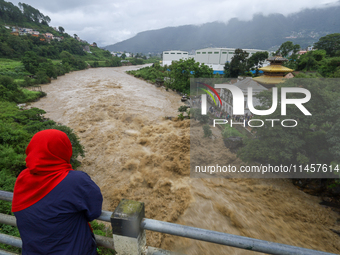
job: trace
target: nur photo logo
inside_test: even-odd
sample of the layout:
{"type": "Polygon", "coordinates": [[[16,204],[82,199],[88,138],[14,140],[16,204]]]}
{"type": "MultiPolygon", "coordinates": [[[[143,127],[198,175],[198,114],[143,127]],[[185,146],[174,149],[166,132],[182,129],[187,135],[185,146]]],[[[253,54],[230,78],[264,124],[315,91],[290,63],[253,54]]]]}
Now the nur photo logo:
{"type": "MultiPolygon", "coordinates": [[[[245,115],[245,105],[247,105],[250,112],[255,115],[264,116],[269,115],[275,112],[278,106],[278,88],[274,87],[271,89],[272,97],[272,106],[268,109],[260,110],[255,108],[254,103],[253,87],[247,87],[247,92],[246,101],[243,91],[237,86],[230,84],[215,84],[214,87],[202,82],[197,82],[197,86],[202,85],[206,88],[197,87],[206,93],[201,94],[201,115],[207,115],[207,110],[208,106],[207,95],[211,97],[216,107],[217,103],[214,96],[215,95],[219,102],[222,109],[223,103],[216,89],[224,89],[229,91],[232,95],[232,113],[234,116],[241,115],[241,116],[245,115]]],[[[304,88],[296,87],[281,87],[281,116],[287,116],[287,105],[294,105],[306,116],[311,116],[312,114],[308,111],[304,105],[306,103],[311,99],[311,95],[310,91],[304,88]],[[287,98],[288,93],[302,94],[303,98],[287,98]]],[[[243,122],[233,122],[233,118],[229,119],[213,119],[213,126],[217,125],[230,123],[230,125],[240,124],[247,125],[251,127],[263,127],[265,122],[261,119],[253,119],[246,121],[244,117],[243,122]],[[261,123],[256,125],[253,123],[261,123]]],[[[272,128],[275,122],[280,122],[283,127],[295,127],[299,123],[294,119],[265,119],[265,121],[270,122],[272,128]]]]}

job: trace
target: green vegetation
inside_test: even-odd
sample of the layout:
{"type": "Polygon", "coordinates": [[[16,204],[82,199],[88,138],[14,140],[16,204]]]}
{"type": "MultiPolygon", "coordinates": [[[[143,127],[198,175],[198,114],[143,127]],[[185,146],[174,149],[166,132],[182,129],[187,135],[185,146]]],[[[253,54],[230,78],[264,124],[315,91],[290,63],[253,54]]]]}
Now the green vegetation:
{"type": "Polygon", "coordinates": [[[104,61],[103,66],[121,66],[120,59],[112,57],[110,52],[99,48],[90,46],[87,42],[82,41],[78,41],[76,36],[72,37],[65,32],[64,28],[60,27],[58,31],[48,26],[50,18],[44,15],[30,5],[20,3],[18,8],[11,3],[0,0],[0,59],[0,75],[5,75],[17,79],[25,79],[22,86],[29,86],[35,84],[49,83],[53,77],[55,79],[59,76],[74,70],[83,70],[89,66],[88,61],[104,61]],[[23,27],[34,29],[41,33],[38,35],[32,35],[28,33],[24,35],[11,34],[12,25],[14,28],[23,27]],[[53,40],[45,38],[43,34],[48,32],[59,38],[53,40]],[[5,23],[10,29],[4,28],[5,23]],[[21,61],[21,65],[15,61],[21,61]],[[29,74],[32,77],[28,78],[29,74]]]}
{"type": "MultiPolygon", "coordinates": [[[[336,80],[328,79],[330,80],[308,79],[289,79],[282,85],[277,86],[278,88],[285,87],[302,87],[309,90],[312,95],[311,100],[303,105],[312,113],[312,116],[305,116],[298,108],[293,105],[288,105],[285,119],[293,119],[298,121],[298,125],[293,128],[284,128],[277,121],[274,127],[269,127],[270,123],[264,119],[282,119],[281,115],[280,106],[272,115],[260,116],[255,116],[254,119],[262,119],[268,128],[252,128],[258,138],[259,139],[249,140],[246,146],[240,150],[240,155],[244,160],[275,164],[296,164],[323,163],[330,164],[333,162],[340,162],[340,150],[339,146],[340,136],[339,130],[340,124],[339,120],[340,112],[340,89],[336,80]]],[[[272,91],[263,91],[258,95],[265,109],[272,105],[272,91]]],[[[291,93],[290,98],[297,98],[302,95],[291,93]]],[[[281,98],[279,93],[278,98],[281,98]]]]}
{"type": "Polygon", "coordinates": [[[19,3],[18,7],[9,2],[3,1],[5,0],[0,0],[0,24],[20,25],[24,27],[28,27],[25,25],[33,25],[33,28],[48,28],[48,23],[52,20],[47,16],[43,15],[40,11],[29,5],[24,3],[19,3]]]}
{"type": "Polygon", "coordinates": [[[224,128],[222,132],[222,137],[225,139],[231,137],[239,137],[246,138],[245,135],[241,134],[236,128],[232,127],[229,125],[222,125],[224,128]]]}
{"type": "Polygon", "coordinates": [[[290,52],[293,57],[294,55],[294,57],[290,59],[296,59],[296,56],[298,52],[300,49],[300,45],[298,44],[294,44],[290,41],[287,41],[283,43],[275,53],[274,55],[281,55],[281,56],[286,58],[289,57],[290,52]]]}
{"type": "Polygon", "coordinates": [[[8,101],[18,103],[30,102],[34,101],[40,97],[45,96],[46,94],[42,92],[36,91],[28,91],[30,90],[20,88],[16,82],[10,77],[4,76],[0,76],[0,102],[3,101],[8,101]]]}
{"type": "Polygon", "coordinates": [[[340,36],[339,32],[334,34],[330,34],[320,38],[318,42],[316,42],[314,46],[317,50],[310,51],[300,56],[296,53],[300,47],[299,44],[295,45],[291,42],[287,42],[283,43],[278,51],[280,53],[290,61],[284,64],[284,65],[297,71],[302,71],[303,73],[296,76],[298,78],[315,78],[319,77],[332,78],[340,78],[340,36]],[[289,56],[287,55],[292,54],[289,56]]]}
{"type": "Polygon", "coordinates": [[[196,120],[198,120],[201,124],[205,124],[209,122],[209,115],[202,115],[201,113],[201,109],[199,108],[194,108],[190,110],[191,116],[193,118],[196,120]]]}
{"type": "Polygon", "coordinates": [[[255,71],[255,76],[258,76],[259,71],[258,68],[262,67],[262,66],[264,62],[268,57],[268,52],[264,51],[265,52],[257,52],[255,53],[250,57],[248,59],[249,53],[241,49],[236,49],[235,54],[232,59],[230,63],[226,61],[224,68],[224,77],[229,78],[236,78],[241,75],[246,76],[252,76],[251,70],[255,71]]]}
{"type": "Polygon", "coordinates": [[[192,57],[191,59],[177,61],[168,67],[169,71],[169,77],[173,82],[168,86],[171,88],[186,94],[190,94],[190,78],[213,78],[213,69],[205,65],[195,61],[192,57]]]}
{"type": "Polygon", "coordinates": [[[202,126],[204,133],[204,137],[210,137],[212,135],[212,131],[209,124],[206,124],[202,126]]]}
{"type": "Polygon", "coordinates": [[[340,56],[340,47],[339,43],[340,39],[340,33],[333,33],[335,34],[330,34],[320,38],[318,42],[314,44],[317,49],[322,49],[326,51],[327,55],[331,57],[340,56]]]}
{"type": "Polygon", "coordinates": [[[155,83],[157,79],[165,80],[164,79],[164,77],[168,76],[167,75],[165,71],[166,69],[162,67],[158,64],[156,64],[152,67],[145,67],[138,70],[127,71],[128,74],[131,74],[138,78],[142,78],[153,83],[155,83]]]}
{"type": "Polygon", "coordinates": [[[190,94],[190,78],[213,78],[213,70],[207,66],[194,61],[195,60],[191,58],[187,60],[180,60],[172,63],[174,64],[167,66],[161,67],[158,63],[154,63],[152,67],[147,67],[134,71],[128,71],[127,73],[131,74],[139,78],[139,77],[152,82],[152,83],[156,83],[156,80],[160,80],[165,82],[166,87],[186,94],[190,94]]]}
{"type": "MultiPolygon", "coordinates": [[[[95,235],[98,235],[112,238],[112,232],[111,228],[107,227],[102,223],[98,223],[98,222],[99,221],[95,220],[90,223],[92,228],[95,235]]],[[[101,255],[115,255],[116,253],[115,251],[110,249],[101,247],[99,246],[97,249],[98,254],[101,255]]]]}
{"type": "Polygon", "coordinates": [[[184,106],[180,106],[178,109],[179,112],[181,112],[178,116],[178,117],[180,120],[184,120],[185,118],[190,119],[190,107],[183,105],[184,106]],[[186,113],[186,116],[183,114],[186,113]]]}
{"type": "Polygon", "coordinates": [[[0,76],[8,76],[14,79],[23,79],[30,74],[25,68],[20,61],[17,61],[9,59],[0,59],[0,76]]]}
{"type": "MultiPolygon", "coordinates": [[[[318,42],[315,43],[316,50],[310,51],[300,56],[297,52],[301,49],[299,44],[295,44],[290,41],[284,42],[274,54],[275,55],[279,54],[289,60],[283,65],[296,71],[309,72],[314,72],[314,74],[298,74],[297,78],[310,78],[317,77],[340,78],[340,36],[339,32],[334,34],[330,34],[320,38],[318,42]]],[[[226,62],[224,69],[224,77],[228,77],[235,78],[241,75],[246,76],[258,76],[258,68],[262,66],[264,60],[268,58],[268,52],[258,52],[249,57],[249,53],[240,49],[236,49],[235,54],[230,63],[226,62]],[[250,70],[255,70],[255,75],[250,74],[250,70]]]]}

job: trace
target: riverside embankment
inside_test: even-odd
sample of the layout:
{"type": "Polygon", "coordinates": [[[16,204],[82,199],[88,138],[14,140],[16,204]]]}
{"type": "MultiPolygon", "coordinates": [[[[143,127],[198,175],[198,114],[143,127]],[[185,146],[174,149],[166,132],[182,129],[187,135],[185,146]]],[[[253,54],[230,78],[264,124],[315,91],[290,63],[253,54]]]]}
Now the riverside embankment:
{"type": "MultiPolygon", "coordinates": [[[[319,205],[320,199],[304,193],[293,186],[290,180],[256,179],[195,179],[189,177],[190,149],[190,130],[189,121],[176,122],[169,120],[164,120],[163,116],[178,116],[177,108],[182,104],[178,95],[135,78],[124,72],[137,67],[121,67],[90,69],[71,73],[53,80],[51,84],[41,86],[48,96],[31,105],[46,110],[45,116],[74,129],[86,149],[86,157],[81,159],[82,165],[79,169],[88,173],[101,189],[104,197],[103,209],[113,211],[122,197],[145,202],[146,217],[166,221],[277,242],[336,253],[340,253],[340,238],[329,229],[339,229],[339,216],[329,208],[319,205]]],[[[147,232],[148,245],[161,247],[167,249],[180,251],[187,254],[255,254],[247,251],[156,233],[147,232]]],[[[236,156],[225,148],[222,139],[217,140],[209,150],[224,151],[222,156],[231,163],[238,165],[243,164],[236,156]]],[[[191,128],[194,136],[203,136],[202,126],[196,125],[191,128]]],[[[220,133],[214,133],[215,137],[219,137],[220,133]]]]}

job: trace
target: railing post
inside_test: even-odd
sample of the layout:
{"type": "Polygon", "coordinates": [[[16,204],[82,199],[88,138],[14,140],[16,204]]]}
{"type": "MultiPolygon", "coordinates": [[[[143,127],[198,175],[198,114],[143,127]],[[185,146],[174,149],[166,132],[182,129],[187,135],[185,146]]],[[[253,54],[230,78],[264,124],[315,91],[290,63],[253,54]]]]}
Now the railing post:
{"type": "Polygon", "coordinates": [[[140,255],[145,252],[146,242],[145,231],[141,227],[141,221],[145,216],[145,212],[144,203],[139,202],[131,200],[122,199],[117,207],[111,217],[111,222],[113,234],[113,238],[115,249],[118,255],[140,255]]]}

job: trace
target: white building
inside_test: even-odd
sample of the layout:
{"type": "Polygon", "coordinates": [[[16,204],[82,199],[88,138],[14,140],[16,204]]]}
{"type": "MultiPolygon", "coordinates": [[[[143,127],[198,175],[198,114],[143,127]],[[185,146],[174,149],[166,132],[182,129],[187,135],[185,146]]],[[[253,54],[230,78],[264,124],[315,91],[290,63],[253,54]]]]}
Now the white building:
{"type": "Polygon", "coordinates": [[[162,66],[169,65],[173,64],[172,63],[172,61],[179,61],[181,59],[185,60],[189,58],[189,55],[187,51],[173,50],[169,51],[163,51],[163,57],[162,66]]]}
{"type": "MultiPolygon", "coordinates": [[[[226,62],[230,62],[235,53],[236,48],[206,48],[202,49],[196,50],[195,55],[195,61],[198,62],[202,63],[209,66],[210,67],[216,72],[220,72],[224,70],[224,66],[226,62]]],[[[249,49],[242,49],[245,51],[249,53],[249,57],[253,55],[254,53],[263,51],[265,50],[249,49]]]]}

